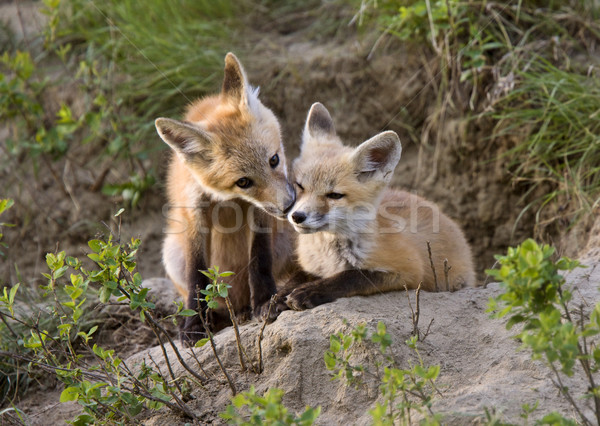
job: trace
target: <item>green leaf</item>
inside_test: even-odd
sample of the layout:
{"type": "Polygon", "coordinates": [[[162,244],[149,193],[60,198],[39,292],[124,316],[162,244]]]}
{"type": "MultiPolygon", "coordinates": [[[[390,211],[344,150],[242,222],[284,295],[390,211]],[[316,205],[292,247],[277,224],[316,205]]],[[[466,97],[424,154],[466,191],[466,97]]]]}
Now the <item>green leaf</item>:
{"type": "Polygon", "coordinates": [[[95,418],[92,416],[88,414],[80,414],[73,422],[73,426],[85,426],[96,423],[95,422],[95,418]]]}
{"type": "Polygon", "coordinates": [[[102,249],[102,243],[100,240],[94,239],[89,241],[88,240],[88,245],[94,252],[99,253],[102,249]]]}
{"type": "Polygon", "coordinates": [[[10,208],[14,205],[14,200],[12,199],[0,199],[0,214],[1,214],[5,211],[10,208]]]}
{"type": "Polygon", "coordinates": [[[430,366],[424,378],[427,380],[436,380],[440,372],[440,365],[430,366]]]}
{"type": "Polygon", "coordinates": [[[203,347],[207,343],[209,342],[209,338],[204,338],[199,340],[195,343],[194,347],[203,347]]]}
{"type": "Polygon", "coordinates": [[[179,312],[179,314],[180,316],[189,317],[196,315],[198,313],[194,310],[190,309],[185,309],[179,312]]]}
{"type": "Polygon", "coordinates": [[[414,370],[417,376],[418,376],[421,378],[425,379],[427,375],[427,371],[422,367],[419,365],[415,365],[414,368],[414,370]]]}
{"type": "Polygon", "coordinates": [[[93,261],[97,263],[99,263],[101,261],[101,257],[97,254],[95,253],[92,253],[87,255],[87,257],[91,259],[93,261]]]}
{"type": "Polygon", "coordinates": [[[80,392],[80,388],[71,386],[72,387],[68,387],[62,391],[61,395],[59,400],[61,403],[69,401],[73,401],[77,400],[80,392]]]}
{"type": "Polygon", "coordinates": [[[332,334],[330,337],[330,351],[334,353],[335,353],[339,352],[341,348],[341,344],[340,340],[338,336],[332,334]]]}
{"type": "MultiPolygon", "coordinates": [[[[8,298],[8,302],[11,306],[14,302],[14,300],[18,289],[20,285],[20,283],[16,283],[11,289],[8,298]]],[[[5,286],[5,290],[6,292],[6,288],[5,286]]]]}
{"type": "Polygon", "coordinates": [[[335,369],[336,363],[336,359],[335,355],[331,352],[327,350],[324,354],[324,361],[328,370],[332,370],[335,369]]]}

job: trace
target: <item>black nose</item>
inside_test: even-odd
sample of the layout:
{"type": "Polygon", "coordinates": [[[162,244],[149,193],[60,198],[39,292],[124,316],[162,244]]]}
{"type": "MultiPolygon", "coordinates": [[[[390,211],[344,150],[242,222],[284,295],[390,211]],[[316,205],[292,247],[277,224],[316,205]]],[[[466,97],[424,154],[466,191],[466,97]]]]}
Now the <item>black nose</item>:
{"type": "Polygon", "coordinates": [[[292,219],[295,223],[299,224],[303,223],[306,219],[307,217],[305,213],[296,211],[292,215],[292,219]]]}

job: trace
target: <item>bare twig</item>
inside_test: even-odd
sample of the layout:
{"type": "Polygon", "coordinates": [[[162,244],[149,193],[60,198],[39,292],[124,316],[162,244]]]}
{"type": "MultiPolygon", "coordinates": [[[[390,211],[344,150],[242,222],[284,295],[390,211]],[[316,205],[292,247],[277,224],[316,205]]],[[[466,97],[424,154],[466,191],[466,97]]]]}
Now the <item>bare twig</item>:
{"type": "MultiPolygon", "coordinates": [[[[193,412],[188,408],[183,399],[185,396],[182,392],[178,384],[177,387],[182,397],[183,398],[179,398],[171,389],[161,371],[158,365],[150,354],[149,358],[156,368],[159,376],[163,382],[167,385],[165,391],[173,398],[174,398],[177,405],[181,410],[185,414],[189,417],[197,420],[197,418],[193,412]]],[[[138,380],[134,378],[136,384],[142,384],[138,380]]],[[[178,381],[174,379],[174,383],[178,381]]]]}
{"type": "Polygon", "coordinates": [[[16,332],[11,328],[10,324],[6,321],[5,316],[1,311],[0,313],[0,318],[5,325],[9,331],[13,336],[13,337],[18,338],[18,336],[16,332]]]}
{"type": "Polygon", "coordinates": [[[554,373],[557,380],[558,381],[553,383],[573,407],[585,425],[593,425],[582,412],[570,393],[567,386],[566,388],[563,384],[560,375],[553,363],[549,361],[549,366],[554,373]]]}
{"type": "MultiPolygon", "coordinates": [[[[174,384],[182,397],[184,397],[184,394],[172,369],[171,363],[168,356],[165,346],[159,334],[156,329],[152,326],[152,331],[157,338],[163,354],[164,359],[167,365],[167,368],[172,379],[174,384]]],[[[151,358],[152,362],[155,361],[151,358]]],[[[160,374],[160,369],[159,372],[160,374]]],[[[162,372],[161,375],[162,377],[162,372]]]]}
{"type": "MultiPolygon", "coordinates": [[[[151,328],[155,328],[161,332],[167,339],[174,353],[182,367],[196,378],[202,382],[202,377],[186,363],[176,345],[173,341],[169,334],[160,324],[153,316],[150,312],[146,311],[145,315],[151,328]]],[[[118,285],[119,290],[131,301],[131,297],[127,291],[120,285],[118,285]]]]}
{"type": "Polygon", "coordinates": [[[449,271],[450,271],[452,267],[448,265],[448,260],[446,257],[444,260],[444,275],[445,281],[446,291],[450,291],[449,278],[449,271]]]}
{"type": "Polygon", "coordinates": [[[273,295],[270,300],[269,305],[267,316],[264,321],[259,333],[257,341],[258,353],[259,360],[258,363],[258,372],[259,374],[263,372],[262,344],[263,333],[266,326],[269,318],[277,296],[273,295]]]}
{"type": "Polygon", "coordinates": [[[239,355],[239,360],[242,371],[245,371],[247,368],[244,361],[243,357],[243,353],[241,340],[238,326],[234,311],[228,296],[224,298],[230,317],[234,330],[237,347],[238,357],[239,355]]]}
{"type": "Polygon", "coordinates": [[[424,333],[421,341],[424,341],[427,336],[429,335],[430,331],[430,329],[434,321],[434,318],[432,318],[429,323],[425,333],[424,333]]]}
{"type": "MultiPolygon", "coordinates": [[[[232,391],[232,395],[236,395],[237,392],[235,386],[230,377],[227,371],[221,361],[218,355],[212,333],[206,323],[200,304],[198,303],[198,311],[198,315],[202,323],[204,329],[209,339],[210,345],[216,360],[228,383],[232,391]]],[[[196,294],[198,302],[200,301],[201,299],[200,287],[196,284],[196,294]]]]}
{"type": "Polygon", "coordinates": [[[233,395],[236,395],[237,392],[235,386],[220,359],[218,355],[212,334],[208,327],[204,318],[201,312],[198,314],[200,318],[204,328],[208,336],[211,347],[216,360],[221,370],[226,378],[233,395]]]}
{"type": "Polygon", "coordinates": [[[408,289],[406,285],[406,283],[404,286],[408,303],[409,307],[411,311],[411,318],[413,325],[413,332],[410,334],[414,335],[415,325],[415,312],[412,305],[410,298],[408,289]]]}
{"type": "MultiPolygon", "coordinates": [[[[590,389],[595,389],[596,387],[594,378],[590,367],[588,358],[585,356],[578,357],[579,361],[590,384],[590,389]]],[[[558,291],[560,298],[560,302],[563,308],[566,319],[574,325],[578,325],[573,319],[568,308],[568,304],[563,295],[562,286],[558,286],[557,292],[558,291]]],[[[593,394],[595,409],[595,415],[598,423],[600,424],[600,398],[595,394],[593,394]]],[[[577,343],[578,353],[583,355],[587,352],[585,336],[584,339],[584,346],[583,349],[579,341],[577,343]]],[[[581,316],[579,325],[583,333],[583,308],[581,305],[580,310],[581,316]]],[[[586,421],[588,420],[583,417],[580,417],[586,421]]]]}
{"type": "Polygon", "coordinates": [[[420,340],[420,334],[419,330],[418,325],[420,314],[420,295],[421,285],[422,283],[420,282],[415,292],[416,301],[415,304],[415,311],[413,317],[413,332],[412,334],[417,336],[417,340],[420,340]]]}
{"type": "Polygon", "coordinates": [[[583,304],[580,304],[579,309],[580,318],[579,325],[581,331],[583,342],[583,346],[578,342],[579,353],[583,355],[579,360],[582,367],[590,384],[590,389],[594,399],[595,414],[598,424],[600,424],[600,399],[595,391],[596,389],[595,381],[589,360],[590,359],[586,335],[584,332],[585,328],[584,321],[584,313],[583,304]]]}
{"type": "Polygon", "coordinates": [[[208,375],[204,369],[197,356],[195,352],[193,347],[190,347],[190,352],[195,360],[199,368],[202,372],[208,381],[210,379],[208,375]]]}
{"type": "MultiPolygon", "coordinates": [[[[125,361],[122,361],[119,367],[123,369],[127,373],[128,377],[132,382],[134,389],[138,391],[144,397],[149,398],[145,395],[149,395],[156,399],[148,398],[157,402],[161,402],[157,397],[153,397],[147,386],[138,379],[128,366],[125,361]]],[[[178,407],[173,407],[171,403],[166,405],[174,411],[179,411],[183,414],[197,421],[198,419],[195,414],[188,408],[186,404],[173,394],[167,386],[167,391],[176,401],[178,407]]],[[[167,383],[159,367],[152,357],[153,356],[149,355],[150,359],[158,371],[158,374],[165,383],[167,383]]]]}
{"type": "Polygon", "coordinates": [[[416,299],[415,306],[414,310],[409,296],[408,287],[404,285],[409,306],[411,313],[411,317],[413,328],[411,335],[417,336],[417,340],[420,340],[420,332],[418,326],[419,319],[420,315],[420,293],[422,282],[420,282],[415,292],[416,299]]]}
{"type": "Polygon", "coordinates": [[[432,270],[434,279],[435,291],[438,292],[439,290],[437,278],[437,276],[432,256],[431,246],[429,240],[425,243],[427,244],[428,254],[430,262],[430,266],[432,270]]]}

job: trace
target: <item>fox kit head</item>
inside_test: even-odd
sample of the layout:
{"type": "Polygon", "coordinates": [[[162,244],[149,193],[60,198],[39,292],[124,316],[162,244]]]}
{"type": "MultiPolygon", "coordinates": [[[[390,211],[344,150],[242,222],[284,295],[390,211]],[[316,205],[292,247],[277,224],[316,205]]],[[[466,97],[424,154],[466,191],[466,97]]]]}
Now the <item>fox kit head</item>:
{"type": "Polygon", "coordinates": [[[336,233],[357,233],[373,222],[383,191],[391,179],[395,168],[401,156],[401,145],[397,134],[391,131],[383,132],[364,142],[356,148],[345,147],[336,134],[330,114],[322,104],[316,102],[309,111],[303,135],[300,157],[294,161],[293,167],[298,199],[287,217],[299,233],[310,233],[320,231],[328,231],[336,233]]]}
{"type": "Polygon", "coordinates": [[[262,208],[272,215],[283,218],[295,201],[294,187],[288,181],[285,155],[281,139],[279,124],[273,113],[258,100],[258,91],[249,85],[241,63],[231,52],[225,57],[225,76],[220,94],[202,99],[190,105],[184,121],[162,118],[156,119],[155,124],[160,137],[169,145],[198,182],[218,199],[222,200],[240,197],[262,208]]]}

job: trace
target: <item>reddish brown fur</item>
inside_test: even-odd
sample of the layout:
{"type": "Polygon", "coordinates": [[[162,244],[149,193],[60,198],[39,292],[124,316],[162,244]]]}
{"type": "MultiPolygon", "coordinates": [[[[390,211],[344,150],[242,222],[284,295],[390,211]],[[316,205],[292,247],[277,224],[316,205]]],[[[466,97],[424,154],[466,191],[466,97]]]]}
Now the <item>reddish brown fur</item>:
{"type": "MultiPolygon", "coordinates": [[[[183,122],[169,119],[156,119],[158,133],[174,151],[169,166],[167,178],[167,192],[170,206],[163,250],[163,259],[167,273],[180,293],[186,298],[186,306],[195,310],[197,285],[202,289],[207,284],[206,278],[197,271],[216,265],[222,270],[236,273],[226,281],[232,286],[229,293],[235,312],[242,313],[252,308],[255,314],[264,315],[270,296],[275,292],[274,278],[292,268],[292,237],[287,222],[276,220],[271,214],[285,219],[285,210],[294,202],[295,194],[288,180],[283,147],[278,123],[272,112],[263,106],[247,83],[244,71],[235,56],[227,54],[223,90],[220,94],[197,100],[188,107],[183,122]],[[250,180],[251,185],[244,187],[239,185],[240,179],[250,180]],[[278,249],[277,256],[272,256],[272,248],[278,249]],[[271,163],[277,157],[279,162],[271,163]]],[[[201,331],[197,318],[186,322],[183,331],[197,333],[189,339],[196,339],[201,331]]],[[[225,314],[222,303],[215,315],[225,314]]]]}

